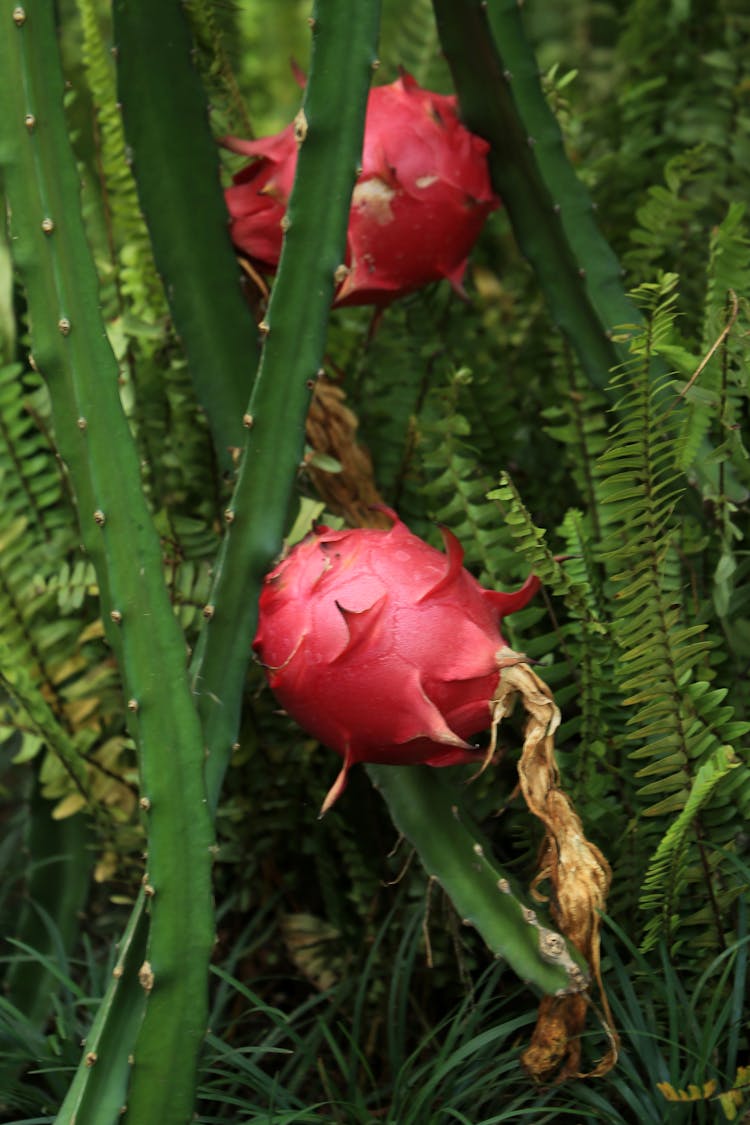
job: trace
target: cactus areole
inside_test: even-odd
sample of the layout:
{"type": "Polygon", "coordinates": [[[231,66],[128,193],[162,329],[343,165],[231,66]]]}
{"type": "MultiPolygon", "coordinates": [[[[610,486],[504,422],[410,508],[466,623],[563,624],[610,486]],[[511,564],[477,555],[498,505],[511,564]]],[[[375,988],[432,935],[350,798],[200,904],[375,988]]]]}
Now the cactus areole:
{"type": "MultiPolygon", "coordinates": [[[[491,186],[487,160],[488,142],[466,130],[457,115],[456,97],[435,94],[420,87],[408,74],[392,84],[371,89],[368,102],[361,169],[354,189],[348,227],[345,265],[335,293],[335,305],[387,304],[402,295],[445,277],[460,291],[468,256],[490,212],[500,204],[491,186]]],[[[298,148],[293,124],[278,134],[252,141],[227,136],[222,143],[233,151],[255,159],[234,176],[234,184],[226,190],[232,240],[264,270],[276,270],[281,252],[282,224],[294,180],[298,148]]]]}
{"type": "Polygon", "coordinates": [[[492,704],[503,669],[524,659],[506,645],[500,630],[503,617],[525,606],[540,585],[533,575],[515,594],[484,589],[462,565],[463,550],[452,532],[442,529],[447,555],[412,534],[391,510],[385,509],[394,522],[390,529],[333,530],[322,525],[296,546],[266,578],[259,602],[259,625],[253,645],[279,703],[305,729],[343,757],[343,767],[324,801],[321,816],[343,792],[350,767],[357,762],[443,766],[482,761],[485,755],[466,740],[490,728],[492,704]]]}

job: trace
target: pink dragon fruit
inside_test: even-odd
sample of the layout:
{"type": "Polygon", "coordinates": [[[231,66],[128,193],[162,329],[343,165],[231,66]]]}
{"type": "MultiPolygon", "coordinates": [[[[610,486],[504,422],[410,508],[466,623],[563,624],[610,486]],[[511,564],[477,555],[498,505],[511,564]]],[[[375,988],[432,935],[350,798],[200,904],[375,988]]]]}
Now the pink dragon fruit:
{"type": "MultiPolygon", "coordinates": [[[[500,204],[491,187],[486,157],[489,145],[460,124],[455,97],[434,94],[422,88],[406,74],[392,84],[374,88],[369,93],[361,171],[354,190],[347,237],[346,264],[350,271],[337,288],[334,305],[385,304],[404,294],[446,277],[460,290],[468,255],[489,213],[500,204]]],[[[282,222],[293,183],[298,152],[292,124],[275,136],[249,141],[227,136],[222,143],[231,150],[257,159],[238,173],[225,195],[231,219],[231,235],[236,245],[263,268],[274,272],[279,262],[282,239],[282,222]]]]}
{"type": "Polygon", "coordinates": [[[394,522],[390,530],[362,529],[336,531],[322,526],[296,546],[267,577],[259,602],[259,625],[253,644],[279,702],[301,726],[343,757],[343,766],[323,804],[321,816],[343,792],[350,767],[357,762],[442,766],[481,761],[485,755],[466,740],[490,727],[492,701],[503,667],[523,659],[507,647],[499,629],[503,617],[523,607],[539,587],[533,575],[515,594],[486,590],[462,567],[463,551],[454,535],[443,528],[447,556],[413,535],[391,510],[384,509],[394,522]]]}

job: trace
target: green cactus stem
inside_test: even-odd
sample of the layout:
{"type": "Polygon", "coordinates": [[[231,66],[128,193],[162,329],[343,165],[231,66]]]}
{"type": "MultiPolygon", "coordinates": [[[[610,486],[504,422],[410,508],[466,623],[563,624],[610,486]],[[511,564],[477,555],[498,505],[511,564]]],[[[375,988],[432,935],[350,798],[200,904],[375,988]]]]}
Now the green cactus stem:
{"type": "Polygon", "coordinates": [[[218,149],[210,131],[204,90],[190,59],[192,44],[186,17],[178,0],[115,0],[114,11],[118,93],[140,201],[147,221],[157,266],[162,276],[175,324],[184,346],[194,387],[210,424],[219,465],[227,473],[233,472],[235,453],[246,440],[241,418],[247,404],[258,357],[257,331],[241,290],[239,269],[228,234],[228,217],[220,184],[218,149]]]}
{"type": "Polygon", "coordinates": [[[128,1086],[133,1063],[128,1051],[136,1038],[145,1011],[147,994],[143,988],[142,977],[148,930],[145,892],[141,891],[117,949],[117,958],[112,970],[111,979],[83,1046],[83,1059],[74,1077],[55,1121],[55,1125],[108,1125],[122,1120],[122,1111],[128,1100],[128,1086]]]}
{"type": "Polygon", "coordinates": [[[453,75],[467,126],[491,142],[490,164],[494,185],[502,197],[522,251],[534,267],[555,320],[570,339],[593,386],[606,387],[611,368],[626,358],[626,344],[612,339],[613,329],[624,324],[636,324],[641,316],[623,291],[619,263],[595,224],[593,204],[566,157],[559,126],[543,95],[533,52],[525,37],[520,10],[514,0],[433,0],[441,41],[453,75]]]}
{"type": "Polygon", "coordinates": [[[245,416],[248,438],[234,495],[227,513],[227,535],[217,566],[217,579],[207,622],[194,657],[192,676],[208,745],[207,784],[210,804],[214,807],[238,728],[241,693],[257,622],[257,602],[263,578],[281,548],[304,448],[306,412],[324,353],[328,316],[338,270],[343,260],[350,201],[361,153],[366,101],[375,58],[380,6],[377,0],[317,0],[312,21],[313,40],[310,72],[296,126],[300,151],[294,188],[289,202],[283,250],[263,330],[265,337],[257,380],[245,416]]]}
{"type": "MultiPolygon", "coordinates": [[[[451,70],[466,125],[491,143],[490,165],[493,182],[508,212],[520,248],[533,267],[557,325],[566,334],[590,383],[609,394],[610,371],[629,359],[629,340],[643,328],[642,314],[623,289],[621,265],[595,223],[594,205],[565,153],[561,131],[541,87],[535,55],[525,35],[520,5],[514,0],[433,0],[441,43],[451,70]]],[[[706,440],[694,466],[696,478],[716,490],[717,473],[710,444],[706,440]]],[[[663,382],[657,393],[667,401],[673,395],[663,378],[668,370],[659,357],[651,357],[651,372],[655,385],[663,382]]],[[[737,484],[731,479],[727,485],[734,491],[737,484]]]]}
{"type": "Polygon", "coordinates": [[[148,872],[145,878],[150,904],[145,1011],[136,1046],[134,1074],[128,1099],[133,1121],[186,1122],[193,1108],[196,1057],[204,1036],[207,1014],[207,967],[214,936],[210,881],[212,836],[202,777],[203,741],[186,676],[184,639],[176,623],[163,579],[160,545],[141,490],[137,453],[118,396],[118,368],[108,344],[99,309],[97,277],[81,219],[78,176],[63,111],[63,85],[52,5],[34,0],[25,7],[4,0],[0,6],[0,65],[6,102],[0,120],[0,165],[4,174],[15,262],[26,288],[35,362],[50,389],[56,440],[75,492],[82,541],[96,568],[106,634],[119,662],[127,694],[130,723],[138,745],[144,810],[148,826],[148,872]]]}
{"type": "Polygon", "coordinates": [[[588,971],[582,957],[560,934],[545,926],[534,911],[519,900],[507,876],[494,862],[491,846],[458,802],[456,791],[445,782],[438,771],[428,766],[396,767],[369,765],[367,772],[386,801],[395,826],[415,848],[428,875],[438,881],[448,895],[462,920],[476,928],[491,951],[505,960],[520,978],[542,993],[559,995],[580,991],[588,982],[588,971]]]}

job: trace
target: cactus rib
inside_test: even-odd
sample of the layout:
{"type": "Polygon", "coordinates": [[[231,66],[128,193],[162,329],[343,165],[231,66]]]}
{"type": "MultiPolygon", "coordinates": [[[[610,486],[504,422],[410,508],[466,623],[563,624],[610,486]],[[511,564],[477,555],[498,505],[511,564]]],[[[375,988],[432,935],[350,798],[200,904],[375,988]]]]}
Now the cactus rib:
{"type": "Polygon", "coordinates": [[[218,562],[212,613],[197,647],[191,672],[208,745],[207,784],[210,803],[214,806],[238,727],[240,698],[257,620],[257,601],[263,577],[280,549],[304,445],[305,419],[312,389],[322,361],[335,272],[342,262],[351,196],[361,152],[367,94],[375,57],[380,3],[374,0],[352,4],[347,0],[317,0],[312,23],[313,43],[310,72],[297,125],[300,150],[296,178],[287,213],[288,227],[265,324],[265,338],[258,374],[245,419],[249,434],[229,515],[228,531],[218,562]]]}
{"type": "Polygon", "coordinates": [[[158,5],[145,0],[118,0],[114,5],[114,28],[117,51],[117,79],[127,141],[134,168],[138,193],[150,232],[157,266],[162,276],[178,334],[183,342],[196,392],[208,418],[219,464],[227,472],[233,471],[233,451],[245,444],[242,420],[257,359],[257,332],[240,287],[240,272],[229,239],[227,213],[220,185],[218,149],[210,132],[205,94],[190,59],[192,37],[179,0],[163,0],[158,5]]]}
{"type": "Polygon", "coordinates": [[[429,876],[436,878],[448,895],[464,922],[475,927],[492,952],[503,957],[520,977],[542,993],[561,995],[580,991],[588,982],[588,970],[582,956],[557,933],[545,927],[535,914],[517,898],[506,875],[498,868],[491,855],[491,846],[456,802],[455,794],[433,768],[427,766],[395,767],[369,765],[367,772],[386,801],[396,827],[414,845],[429,876]]]}
{"type": "Polygon", "coordinates": [[[0,122],[0,161],[4,175],[16,263],[26,288],[35,361],[49,386],[57,444],[67,465],[76,498],[82,541],[97,570],[106,635],[118,658],[128,696],[132,728],[138,743],[143,795],[149,806],[148,881],[155,893],[151,900],[148,954],[154,979],[135,1051],[136,1063],[131,1091],[132,1119],[184,1123],[192,1111],[197,1053],[204,1035],[207,1009],[207,967],[214,936],[210,878],[212,834],[202,779],[203,749],[201,733],[186,677],[184,640],[174,618],[162,575],[161,548],[141,489],[137,453],[118,397],[118,371],[100,317],[97,278],[81,219],[78,176],[63,113],[63,83],[52,7],[43,0],[32,0],[25,8],[3,0],[1,8],[0,60],[6,103],[0,122]]]}

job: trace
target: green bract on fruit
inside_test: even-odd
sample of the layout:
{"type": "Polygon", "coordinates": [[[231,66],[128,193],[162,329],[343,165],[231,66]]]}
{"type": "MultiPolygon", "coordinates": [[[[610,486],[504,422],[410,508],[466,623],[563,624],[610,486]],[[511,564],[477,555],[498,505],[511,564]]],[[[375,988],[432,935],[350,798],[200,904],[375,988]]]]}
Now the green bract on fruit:
{"type": "Polygon", "coordinates": [[[389,530],[361,529],[335,531],[321,526],[295,548],[266,578],[259,605],[259,624],[253,646],[266,670],[272,691],[289,714],[304,728],[343,757],[344,764],[322,807],[324,813],[344,790],[349,768],[356,762],[445,766],[482,760],[484,755],[466,740],[490,727],[492,702],[504,667],[523,658],[508,648],[499,630],[503,617],[523,607],[540,585],[533,575],[515,594],[485,590],[462,565],[463,551],[456,537],[443,529],[447,555],[412,534],[393,512],[387,511],[395,523],[389,530]]]}
{"type": "MultiPolygon", "coordinates": [[[[468,131],[458,118],[455,97],[435,94],[420,87],[412,77],[405,75],[392,84],[371,89],[368,102],[361,169],[352,198],[346,245],[346,275],[336,288],[335,305],[387,304],[401,295],[446,277],[459,289],[469,253],[489,213],[500,204],[491,186],[486,157],[488,142],[468,131]]],[[[239,172],[226,192],[232,241],[262,268],[274,271],[280,258],[283,220],[294,180],[298,148],[292,124],[274,136],[248,141],[228,136],[222,143],[232,150],[255,159],[239,172]]]]}

